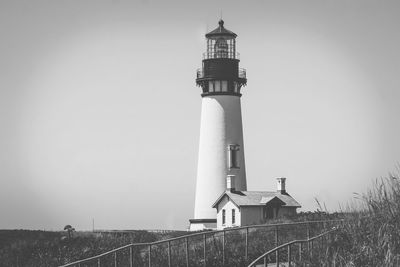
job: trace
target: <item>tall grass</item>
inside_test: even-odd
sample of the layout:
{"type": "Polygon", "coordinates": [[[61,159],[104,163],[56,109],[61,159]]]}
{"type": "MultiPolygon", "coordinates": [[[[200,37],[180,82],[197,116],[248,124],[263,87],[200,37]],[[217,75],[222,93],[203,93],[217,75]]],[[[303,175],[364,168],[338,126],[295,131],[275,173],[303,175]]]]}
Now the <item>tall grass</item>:
{"type": "Polygon", "coordinates": [[[340,266],[400,266],[400,184],[399,175],[390,175],[389,177],[376,180],[369,191],[362,195],[356,195],[361,205],[361,209],[347,213],[346,219],[338,232],[337,237],[332,246],[334,245],[337,262],[340,266]]]}

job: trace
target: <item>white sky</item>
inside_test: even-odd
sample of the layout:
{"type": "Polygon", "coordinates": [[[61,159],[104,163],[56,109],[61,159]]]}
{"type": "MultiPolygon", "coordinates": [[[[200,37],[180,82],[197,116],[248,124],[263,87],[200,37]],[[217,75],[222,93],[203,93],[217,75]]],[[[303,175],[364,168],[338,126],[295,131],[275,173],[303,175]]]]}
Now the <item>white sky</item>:
{"type": "Polygon", "coordinates": [[[303,210],[316,210],[315,197],[332,211],[353,200],[353,192],[364,192],[374,178],[383,176],[394,169],[400,158],[399,88],[400,62],[400,2],[355,0],[351,1],[147,1],[3,1],[0,7],[0,228],[59,229],[69,223],[77,229],[91,229],[92,217],[98,229],[147,229],[154,228],[185,229],[193,213],[201,105],[200,88],[195,87],[195,71],[200,65],[205,46],[204,33],[215,28],[222,10],[226,28],[238,34],[238,50],[241,54],[241,67],[247,68],[248,86],[243,89],[242,105],[248,190],[276,190],[275,177],[287,176],[287,189],[303,206],[303,210]]]}

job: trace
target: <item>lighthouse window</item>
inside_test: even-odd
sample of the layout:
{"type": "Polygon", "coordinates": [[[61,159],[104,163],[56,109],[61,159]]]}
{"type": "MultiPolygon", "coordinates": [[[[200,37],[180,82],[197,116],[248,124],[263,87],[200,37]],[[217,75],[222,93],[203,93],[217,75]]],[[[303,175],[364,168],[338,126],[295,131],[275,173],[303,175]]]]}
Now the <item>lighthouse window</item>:
{"type": "Polygon", "coordinates": [[[239,93],[238,85],[235,81],[234,83],[234,91],[235,93],[239,93]]]}
{"type": "Polygon", "coordinates": [[[228,82],[226,81],[222,81],[222,92],[227,92],[228,90],[228,82]]]}
{"type": "Polygon", "coordinates": [[[213,81],[209,81],[209,92],[214,92],[214,82],[213,81]]]}
{"type": "Polygon", "coordinates": [[[226,212],[224,208],[222,211],[222,224],[225,224],[226,222],[226,212]]]}
{"type": "Polygon", "coordinates": [[[240,146],[236,144],[232,144],[228,146],[228,165],[230,169],[235,168],[240,168],[239,163],[239,158],[238,153],[240,149],[240,146]]]}
{"type": "Polygon", "coordinates": [[[221,81],[215,81],[215,87],[214,88],[215,92],[220,92],[221,90],[221,81]]]}

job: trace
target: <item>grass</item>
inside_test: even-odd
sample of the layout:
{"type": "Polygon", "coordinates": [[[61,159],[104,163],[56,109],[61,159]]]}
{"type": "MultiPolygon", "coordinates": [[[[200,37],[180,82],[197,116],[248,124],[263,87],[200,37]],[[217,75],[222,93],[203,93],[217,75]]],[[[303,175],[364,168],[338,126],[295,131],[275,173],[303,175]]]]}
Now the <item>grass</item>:
{"type": "Polygon", "coordinates": [[[0,230],[0,267],[18,267],[27,266],[31,267],[38,266],[56,266],[80,259],[90,257],[110,250],[133,242],[150,242],[162,238],[160,235],[155,234],[144,231],[137,231],[122,234],[116,233],[107,233],[107,234],[87,232],[75,232],[72,239],[65,238],[66,232],[33,231],[25,230],[0,230]]]}
{"type": "MultiPolygon", "coordinates": [[[[296,225],[287,225],[269,226],[258,228],[250,228],[248,234],[248,260],[245,259],[245,241],[246,229],[233,229],[225,232],[211,233],[206,233],[206,266],[245,266],[261,254],[275,247],[276,245],[276,234],[275,230],[278,229],[278,244],[282,244],[295,239],[307,238],[307,224],[298,224],[296,225]],[[225,245],[223,250],[223,243],[225,240],[225,245]]],[[[204,242],[203,235],[188,238],[189,260],[189,266],[203,266],[204,262],[204,242]]],[[[186,266],[186,258],[185,239],[181,240],[171,241],[171,258],[172,266],[186,266]]],[[[152,259],[151,257],[152,266],[168,266],[166,244],[152,247],[152,259]]],[[[323,232],[323,223],[314,222],[310,224],[310,235],[314,235],[323,232]]],[[[148,254],[145,254],[139,262],[137,266],[146,266],[148,254]]],[[[330,227],[326,223],[325,227],[330,227]]]]}
{"type": "Polygon", "coordinates": [[[337,235],[336,241],[334,244],[338,261],[341,266],[399,266],[400,262],[400,183],[399,175],[391,175],[387,178],[376,180],[369,191],[361,195],[357,195],[361,208],[348,212],[346,219],[337,235]]]}
{"type": "MultiPolygon", "coordinates": [[[[338,215],[344,219],[338,230],[328,237],[324,239],[320,239],[315,243],[312,256],[308,250],[304,250],[303,258],[301,264],[308,266],[369,267],[381,266],[390,267],[400,266],[400,182],[399,175],[390,174],[389,177],[375,180],[368,191],[363,194],[355,194],[356,202],[344,212],[332,214],[321,211],[325,209],[320,206],[320,210],[311,214],[302,214],[309,218],[315,216],[319,219],[327,218],[338,215]]],[[[294,260],[299,264],[298,258],[294,260]]],[[[283,248],[282,252],[284,255],[285,251],[283,248]]]]}
{"type": "MultiPolygon", "coordinates": [[[[56,266],[97,255],[127,244],[134,243],[151,242],[157,240],[175,237],[175,234],[162,235],[141,231],[136,231],[125,233],[105,233],[75,232],[73,238],[68,239],[65,232],[47,232],[41,231],[9,230],[0,232],[0,266],[56,266]]],[[[244,257],[245,249],[245,229],[237,230],[227,231],[224,238],[222,233],[214,234],[207,232],[206,247],[206,258],[207,266],[244,266],[246,262],[244,257]],[[222,264],[223,253],[225,253],[225,265],[222,264]],[[225,237],[225,250],[222,249],[222,243],[225,237]]],[[[266,227],[268,228],[250,229],[248,235],[249,257],[247,262],[275,246],[275,227],[266,227]]],[[[189,266],[203,266],[203,248],[204,241],[202,235],[188,239],[189,257],[189,266]]],[[[306,234],[306,225],[296,225],[292,226],[280,225],[279,230],[278,243],[282,244],[296,238],[303,238],[306,234]]],[[[173,266],[186,266],[186,244],[184,239],[171,241],[171,261],[173,266]]],[[[168,266],[167,243],[152,246],[152,266],[168,266]]],[[[148,247],[142,247],[142,249],[134,249],[135,266],[146,266],[148,262],[148,247]]],[[[119,266],[129,266],[129,249],[117,253],[119,266]]],[[[299,216],[297,220],[307,220],[308,216],[320,219],[323,214],[306,213],[299,216]]],[[[102,259],[102,266],[109,266],[113,264],[114,259],[112,254],[102,259]]],[[[312,232],[322,231],[321,225],[311,227],[312,232]]],[[[291,222],[293,218],[270,222],[270,223],[291,222]]],[[[95,266],[96,262],[92,262],[81,266],[95,266]]]]}
{"type": "MultiPolygon", "coordinates": [[[[299,213],[296,217],[282,219],[273,223],[313,220],[322,220],[344,218],[344,222],[328,244],[329,250],[315,253],[320,256],[307,259],[309,266],[332,266],[333,261],[339,266],[400,266],[400,180],[398,175],[391,175],[387,178],[381,179],[375,181],[368,192],[356,195],[359,206],[344,212],[329,214],[321,209],[314,212],[299,213]]],[[[0,266],[54,266],[95,255],[130,243],[149,242],[167,237],[144,231],[136,231],[131,233],[117,234],[75,233],[74,239],[63,239],[66,233],[55,232],[31,231],[18,230],[14,231],[0,231],[0,266]]],[[[224,253],[226,257],[225,266],[244,266],[244,231],[232,231],[226,233],[225,239],[226,245],[224,253]]],[[[275,238],[273,230],[259,229],[249,231],[249,261],[275,246],[275,238]]],[[[207,266],[223,266],[221,261],[222,249],[222,236],[216,235],[206,239],[207,249],[206,254],[207,266]]],[[[203,241],[200,237],[190,241],[189,247],[190,259],[190,266],[202,266],[203,260],[203,241]]],[[[279,238],[280,244],[290,241],[296,238],[305,238],[305,228],[281,226],[279,238]]],[[[185,241],[171,242],[172,266],[185,266],[185,241]]],[[[152,249],[152,258],[153,266],[166,266],[167,252],[166,245],[161,245],[152,249]]],[[[136,259],[140,266],[146,264],[148,255],[145,249],[138,252],[136,259]]],[[[319,234],[317,230],[310,235],[319,234]]]]}

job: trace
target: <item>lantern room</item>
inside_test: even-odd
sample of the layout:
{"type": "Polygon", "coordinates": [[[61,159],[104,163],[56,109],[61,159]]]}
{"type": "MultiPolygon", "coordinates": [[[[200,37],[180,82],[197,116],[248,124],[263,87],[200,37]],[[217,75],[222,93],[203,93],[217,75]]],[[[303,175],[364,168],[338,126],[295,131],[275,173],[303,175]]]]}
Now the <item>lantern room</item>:
{"type": "Polygon", "coordinates": [[[218,28],[206,34],[207,48],[203,56],[202,68],[198,69],[197,72],[196,82],[198,86],[202,87],[203,91],[202,96],[217,95],[230,95],[241,96],[240,90],[247,82],[245,69],[239,69],[239,55],[236,51],[236,34],[228,30],[224,26],[224,21],[220,19],[218,28]]]}
{"type": "Polygon", "coordinates": [[[231,58],[235,59],[240,56],[236,53],[236,41],[235,39],[237,35],[234,33],[224,28],[224,21],[220,19],[218,28],[210,32],[205,35],[207,39],[207,52],[203,54],[203,59],[218,58],[231,58]]]}

